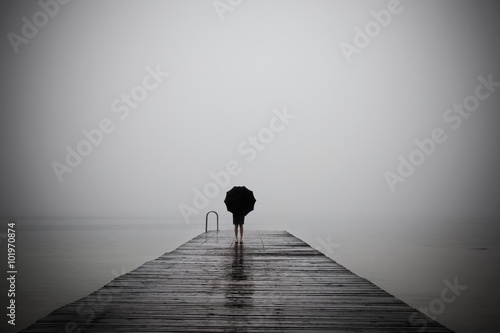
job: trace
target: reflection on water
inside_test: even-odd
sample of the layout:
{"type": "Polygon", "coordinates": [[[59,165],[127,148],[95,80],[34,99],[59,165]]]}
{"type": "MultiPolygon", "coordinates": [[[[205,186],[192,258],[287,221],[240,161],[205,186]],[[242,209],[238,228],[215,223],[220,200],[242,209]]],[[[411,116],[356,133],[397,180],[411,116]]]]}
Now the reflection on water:
{"type": "MultiPolygon", "coordinates": [[[[283,220],[283,225],[254,221],[253,230],[286,230],[314,247],[319,246],[318,237],[328,242],[328,237],[341,246],[321,249],[329,256],[355,273],[373,282],[414,307],[426,307],[440,289],[444,279],[457,276],[472,288],[439,317],[442,322],[458,331],[461,327],[463,332],[486,332],[485,327],[495,326],[498,321],[498,291],[500,252],[498,245],[500,225],[497,221],[475,220],[463,220],[443,221],[431,219],[352,219],[328,218],[315,221],[305,226],[303,219],[283,220]]],[[[20,329],[61,306],[74,301],[95,291],[114,277],[113,271],[129,271],[144,263],[172,250],[203,232],[204,225],[195,224],[187,225],[182,221],[136,220],[19,220],[16,244],[20,270],[23,274],[19,276],[19,292],[16,297],[23,305],[16,320],[16,329],[20,329]]],[[[262,294],[266,292],[256,282],[265,272],[251,243],[246,243],[235,247],[226,248],[227,260],[223,270],[231,284],[224,283],[223,301],[228,312],[235,313],[235,322],[247,327],[247,319],[255,327],[268,319],[270,303],[262,305],[262,294]]],[[[216,280],[214,286],[221,286],[222,281],[216,280]]],[[[5,286],[0,293],[6,294],[5,286]]]]}
{"type": "Polygon", "coordinates": [[[251,260],[244,255],[244,248],[242,244],[235,244],[233,248],[233,258],[231,262],[226,265],[226,272],[228,284],[224,293],[225,299],[224,307],[228,310],[232,319],[230,323],[233,328],[238,328],[238,332],[246,332],[245,328],[250,325],[249,311],[250,313],[253,308],[253,300],[254,286],[252,278],[251,260]]]}

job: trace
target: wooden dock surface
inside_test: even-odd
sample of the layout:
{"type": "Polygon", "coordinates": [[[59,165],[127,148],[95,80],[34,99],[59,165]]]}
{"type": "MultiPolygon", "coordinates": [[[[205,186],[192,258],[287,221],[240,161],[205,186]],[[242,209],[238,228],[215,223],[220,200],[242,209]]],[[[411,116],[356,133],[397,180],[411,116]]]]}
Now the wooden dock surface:
{"type": "Polygon", "coordinates": [[[131,332],[333,332],[419,332],[434,333],[451,331],[430,319],[365,279],[356,275],[286,231],[245,231],[243,244],[234,244],[234,231],[209,231],[198,236],[178,248],[115,279],[96,292],[49,314],[21,332],[131,332]]]}

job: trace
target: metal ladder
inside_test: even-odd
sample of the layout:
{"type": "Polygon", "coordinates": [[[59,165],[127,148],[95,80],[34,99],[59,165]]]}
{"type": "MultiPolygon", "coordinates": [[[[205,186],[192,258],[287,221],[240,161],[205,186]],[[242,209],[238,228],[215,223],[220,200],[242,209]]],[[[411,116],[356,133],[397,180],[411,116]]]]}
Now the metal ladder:
{"type": "Polygon", "coordinates": [[[215,211],[209,211],[206,215],[206,225],[205,232],[209,231],[208,230],[208,218],[210,213],[215,213],[216,217],[217,225],[217,231],[219,231],[219,217],[217,212],[215,211]]]}

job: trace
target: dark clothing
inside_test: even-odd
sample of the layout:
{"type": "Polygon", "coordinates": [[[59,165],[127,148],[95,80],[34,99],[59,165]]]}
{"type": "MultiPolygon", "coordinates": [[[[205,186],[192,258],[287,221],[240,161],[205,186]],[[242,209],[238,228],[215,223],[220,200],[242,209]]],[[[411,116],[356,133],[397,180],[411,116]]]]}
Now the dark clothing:
{"type": "Polygon", "coordinates": [[[242,215],[239,215],[233,214],[233,224],[236,225],[243,225],[244,223],[244,217],[246,216],[242,215]]]}

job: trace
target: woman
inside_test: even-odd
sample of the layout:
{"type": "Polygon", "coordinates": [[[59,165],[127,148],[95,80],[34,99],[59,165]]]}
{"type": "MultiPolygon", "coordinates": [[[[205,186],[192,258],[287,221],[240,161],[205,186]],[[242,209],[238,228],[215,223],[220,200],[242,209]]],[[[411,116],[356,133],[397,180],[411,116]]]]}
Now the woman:
{"type": "Polygon", "coordinates": [[[236,214],[233,213],[233,220],[235,236],[235,242],[236,244],[241,243],[243,243],[243,233],[244,215],[236,214]],[[240,229],[240,240],[238,243],[238,225],[240,229]]]}

